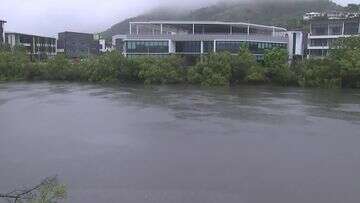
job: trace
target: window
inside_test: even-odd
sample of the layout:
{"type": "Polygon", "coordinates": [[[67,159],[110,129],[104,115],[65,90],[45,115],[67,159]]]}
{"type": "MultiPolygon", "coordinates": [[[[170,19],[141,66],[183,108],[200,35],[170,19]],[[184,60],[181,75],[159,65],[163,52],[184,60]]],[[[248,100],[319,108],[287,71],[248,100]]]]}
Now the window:
{"type": "Polygon", "coordinates": [[[231,53],[235,53],[239,52],[242,44],[243,44],[247,45],[250,51],[254,54],[264,54],[264,53],[266,49],[279,48],[285,48],[287,47],[286,44],[282,43],[278,43],[258,42],[251,42],[231,41],[218,41],[216,47],[216,51],[219,52],[223,51],[227,51],[231,53]]]}
{"type": "Polygon", "coordinates": [[[327,46],[328,44],[328,43],[327,39],[313,39],[310,41],[310,45],[313,46],[327,46]]]}
{"type": "Polygon", "coordinates": [[[214,46],[214,42],[212,41],[204,41],[203,44],[203,52],[206,53],[210,53],[214,51],[214,47],[212,46],[214,46]]]}
{"type": "Polygon", "coordinates": [[[126,44],[127,52],[130,53],[168,53],[169,49],[169,46],[167,41],[127,41],[126,44]]]}
{"type": "Polygon", "coordinates": [[[199,41],[186,41],[182,42],[176,42],[176,52],[179,53],[200,53],[201,51],[201,42],[199,41]]]}
{"type": "Polygon", "coordinates": [[[344,34],[347,35],[351,35],[358,34],[359,30],[359,22],[346,22],[345,25],[344,30],[344,34]]]}

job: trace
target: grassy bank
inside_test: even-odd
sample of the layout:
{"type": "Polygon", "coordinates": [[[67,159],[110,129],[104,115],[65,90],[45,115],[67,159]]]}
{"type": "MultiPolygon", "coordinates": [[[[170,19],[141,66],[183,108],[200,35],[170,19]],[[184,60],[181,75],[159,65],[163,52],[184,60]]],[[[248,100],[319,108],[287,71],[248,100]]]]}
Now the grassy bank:
{"type": "Polygon", "coordinates": [[[4,81],[15,80],[37,80],[60,81],[99,82],[136,82],[148,84],[171,84],[182,83],[197,84],[205,86],[225,86],[243,83],[256,84],[271,83],[286,86],[321,87],[332,88],[360,88],[360,37],[353,37],[340,40],[333,46],[337,47],[331,51],[327,58],[296,61],[290,65],[288,63],[286,50],[278,49],[267,50],[262,61],[258,62],[246,47],[242,47],[240,52],[236,55],[225,52],[212,54],[205,56],[192,67],[185,67],[183,58],[175,56],[160,58],[143,57],[139,58],[125,58],[121,53],[113,52],[91,58],[84,59],[77,62],[71,61],[60,55],[50,60],[39,62],[31,62],[21,49],[10,50],[1,48],[0,55],[0,80],[4,81]]]}

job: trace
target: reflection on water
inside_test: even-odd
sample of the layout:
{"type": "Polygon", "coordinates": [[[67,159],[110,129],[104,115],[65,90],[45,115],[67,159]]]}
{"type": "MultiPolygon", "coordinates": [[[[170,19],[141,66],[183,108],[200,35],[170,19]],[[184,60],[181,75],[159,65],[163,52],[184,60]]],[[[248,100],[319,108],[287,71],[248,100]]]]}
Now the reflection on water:
{"type": "Polygon", "coordinates": [[[189,86],[162,86],[146,87],[138,85],[123,85],[103,86],[98,84],[45,83],[0,83],[0,191],[7,191],[19,185],[38,183],[43,177],[58,174],[69,187],[69,202],[207,202],[248,202],[253,203],[306,202],[323,203],[360,201],[360,147],[360,92],[356,90],[336,90],[285,88],[268,86],[244,86],[233,88],[204,88],[189,86]]]}

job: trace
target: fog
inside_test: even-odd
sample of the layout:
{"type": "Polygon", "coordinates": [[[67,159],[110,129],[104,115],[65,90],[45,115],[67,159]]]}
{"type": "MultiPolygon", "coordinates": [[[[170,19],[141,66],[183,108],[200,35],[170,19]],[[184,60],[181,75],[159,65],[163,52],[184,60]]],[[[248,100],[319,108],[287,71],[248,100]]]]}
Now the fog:
{"type": "MultiPolygon", "coordinates": [[[[171,7],[179,9],[193,9],[213,4],[220,0],[130,0],[105,0],[101,1],[95,0],[61,0],[63,1],[54,0],[0,0],[0,19],[7,20],[6,30],[11,31],[43,35],[56,36],[56,33],[64,31],[97,32],[103,31],[116,23],[129,17],[132,17],[158,7],[171,7]]],[[[344,5],[348,3],[359,3],[359,0],[336,0],[335,2],[344,5]]]]}

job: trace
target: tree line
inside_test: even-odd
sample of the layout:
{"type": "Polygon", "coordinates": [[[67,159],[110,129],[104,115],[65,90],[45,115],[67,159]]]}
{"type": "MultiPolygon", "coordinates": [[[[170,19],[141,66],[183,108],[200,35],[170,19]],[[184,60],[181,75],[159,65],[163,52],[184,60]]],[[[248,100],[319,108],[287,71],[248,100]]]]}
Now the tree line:
{"type": "Polygon", "coordinates": [[[330,51],[329,55],[324,58],[296,60],[289,64],[287,50],[276,48],[266,51],[262,61],[257,61],[255,57],[246,46],[242,47],[238,53],[234,55],[227,52],[213,53],[204,56],[193,66],[186,66],[184,58],[174,55],[162,58],[150,57],[125,58],[121,53],[114,51],[101,55],[76,61],[68,60],[64,55],[58,55],[54,58],[46,61],[31,62],[22,49],[18,48],[10,50],[4,48],[0,50],[0,81],[19,80],[76,81],[81,82],[98,82],[102,83],[113,82],[135,82],[147,84],[175,84],[179,83],[196,84],[206,86],[226,86],[240,84],[265,84],[269,83],[287,86],[338,88],[360,88],[360,37],[351,37],[338,40],[330,51]]]}

